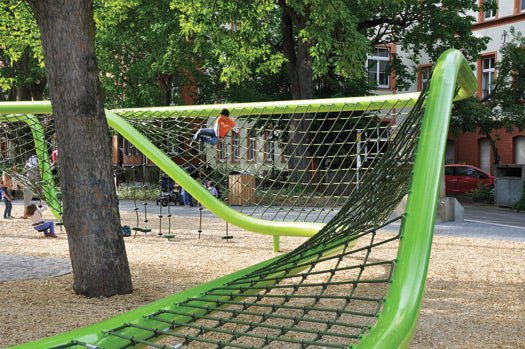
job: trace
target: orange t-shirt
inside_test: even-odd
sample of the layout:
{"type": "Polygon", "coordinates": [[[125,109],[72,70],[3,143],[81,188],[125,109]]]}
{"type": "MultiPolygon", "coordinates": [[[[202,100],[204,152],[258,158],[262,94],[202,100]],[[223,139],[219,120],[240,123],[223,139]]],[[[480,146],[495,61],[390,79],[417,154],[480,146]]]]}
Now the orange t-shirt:
{"type": "Polygon", "coordinates": [[[216,123],[218,127],[218,134],[220,138],[222,138],[226,136],[230,129],[234,128],[236,124],[231,118],[223,116],[219,116],[217,120],[216,119],[216,123]]]}

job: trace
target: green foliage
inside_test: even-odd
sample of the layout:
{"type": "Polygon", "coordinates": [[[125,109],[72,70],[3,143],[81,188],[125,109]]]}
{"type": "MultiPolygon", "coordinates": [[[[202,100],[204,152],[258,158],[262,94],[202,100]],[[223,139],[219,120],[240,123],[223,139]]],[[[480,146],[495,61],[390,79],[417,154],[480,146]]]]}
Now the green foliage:
{"type": "MultiPolygon", "coordinates": [[[[102,86],[107,107],[125,107],[176,104],[183,103],[182,90],[195,90],[195,98],[198,103],[290,98],[294,90],[310,91],[317,97],[364,95],[375,86],[368,85],[364,62],[373,45],[397,43],[414,58],[425,52],[433,59],[447,47],[464,48],[471,59],[485,46],[486,39],[473,37],[471,31],[472,17],[466,15],[468,10],[477,10],[476,0],[430,1],[345,0],[285,0],[241,1],[219,0],[212,2],[201,0],[188,1],[182,0],[95,0],[95,18],[97,26],[96,46],[102,86]],[[290,33],[283,30],[285,18],[290,18],[290,33]],[[299,79],[310,74],[314,81],[299,79]]],[[[24,1],[5,0],[0,6],[0,60],[10,63],[0,71],[0,88],[10,93],[10,98],[17,94],[43,97],[45,81],[38,29],[24,1]]],[[[390,70],[397,73],[396,87],[403,90],[415,77],[415,66],[405,66],[399,57],[394,54],[390,70]]]]}
{"type": "MultiPolygon", "coordinates": [[[[287,68],[291,84],[302,62],[295,59],[307,49],[305,70],[310,67],[314,80],[315,95],[333,95],[343,90],[351,90],[346,86],[367,86],[364,65],[367,55],[375,44],[399,43],[416,61],[423,52],[434,59],[446,49],[452,47],[465,49],[470,59],[474,58],[485,46],[487,39],[473,37],[470,26],[476,19],[466,14],[471,10],[477,10],[477,2],[472,0],[424,1],[354,0],[346,1],[336,0],[240,1],[218,0],[211,5],[207,0],[171,0],[172,7],[182,11],[181,22],[182,33],[194,40],[196,49],[203,52],[211,47],[217,60],[221,80],[229,84],[237,84],[248,79],[267,74],[275,74],[283,67],[287,68]],[[289,34],[284,29],[285,18],[291,18],[293,32],[290,37],[294,44],[291,50],[286,48],[286,40],[289,34]]],[[[404,66],[400,59],[394,57],[391,69],[397,73],[396,86],[402,89],[415,79],[415,67],[404,66]]]]}
{"type": "Polygon", "coordinates": [[[177,11],[170,9],[168,0],[158,0],[150,1],[136,0],[132,1],[111,0],[97,2],[95,16],[97,27],[97,53],[101,75],[101,80],[106,96],[107,106],[112,107],[127,107],[151,105],[165,105],[182,100],[172,95],[172,91],[179,91],[184,85],[191,85],[190,77],[196,75],[199,64],[191,53],[191,42],[180,39],[179,16],[177,11]]]}
{"type": "Polygon", "coordinates": [[[480,186],[471,192],[469,194],[473,201],[478,202],[480,202],[493,203],[494,201],[493,191],[491,189],[484,185],[480,185],[480,186]]]}
{"type": "Polygon", "coordinates": [[[22,100],[41,99],[43,96],[45,84],[45,78],[43,66],[43,57],[38,28],[29,8],[24,1],[17,1],[5,0],[0,3],[0,61],[4,63],[0,67],[0,100],[5,99],[13,100],[17,98],[22,100]]]}
{"type": "Polygon", "coordinates": [[[129,187],[125,186],[121,186],[118,191],[120,201],[121,200],[129,200],[150,201],[154,201],[161,195],[159,187],[150,187],[146,186],[142,187],[130,186],[129,187]]]}
{"type": "Polygon", "coordinates": [[[522,189],[522,194],[520,200],[513,204],[512,208],[519,211],[525,211],[525,184],[524,182],[522,189]]]}

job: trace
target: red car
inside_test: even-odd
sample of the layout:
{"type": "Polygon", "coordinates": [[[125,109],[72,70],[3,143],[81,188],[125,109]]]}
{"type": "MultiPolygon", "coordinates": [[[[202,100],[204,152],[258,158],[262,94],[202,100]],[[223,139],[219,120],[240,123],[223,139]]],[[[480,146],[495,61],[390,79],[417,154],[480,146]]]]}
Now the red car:
{"type": "Polygon", "coordinates": [[[482,185],[492,188],[494,185],[494,176],[493,176],[481,169],[471,165],[463,164],[450,164],[445,166],[445,171],[446,193],[449,194],[462,194],[470,192],[482,185]]]}

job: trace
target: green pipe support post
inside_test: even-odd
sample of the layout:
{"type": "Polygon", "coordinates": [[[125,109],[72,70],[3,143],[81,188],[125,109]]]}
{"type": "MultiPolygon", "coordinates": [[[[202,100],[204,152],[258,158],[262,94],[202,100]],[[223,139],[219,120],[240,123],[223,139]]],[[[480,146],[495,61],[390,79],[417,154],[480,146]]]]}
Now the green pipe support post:
{"type": "MultiPolygon", "coordinates": [[[[31,130],[40,172],[42,189],[43,189],[44,199],[55,218],[60,219],[62,210],[55,183],[52,174],[49,157],[46,147],[44,135],[44,130],[38,118],[34,114],[15,115],[8,115],[0,116],[0,122],[25,122],[31,130]]],[[[5,114],[12,114],[8,111],[14,111],[8,108],[12,103],[0,103],[0,115],[5,114]]],[[[28,112],[32,109],[29,107],[28,112]]]]}
{"type": "Polygon", "coordinates": [[[405,348],[409,346],[417,321],[424,291],[431,249],[435,218],[439,195],[440,179],[443,168],[444,157],[450,117],[454,97],[458,100],[474,95],[477,88],[477,81],[463,55],[457,50],[449,49],[441,55],[433,72],[417,149],[412,178],[405,215],[401,227],[399,247],[391,284],[383,308],[376,323],[355,347],[361,349],[376,349],[405,348]],[[457,85],[460,91],[456,95],[457,85]]]}
{"type": "Polygon", "coordinates": [[[280,252],[280,236],[278,235],[274,235],[273,238],[273,251],[276,252],[280,252]]]}

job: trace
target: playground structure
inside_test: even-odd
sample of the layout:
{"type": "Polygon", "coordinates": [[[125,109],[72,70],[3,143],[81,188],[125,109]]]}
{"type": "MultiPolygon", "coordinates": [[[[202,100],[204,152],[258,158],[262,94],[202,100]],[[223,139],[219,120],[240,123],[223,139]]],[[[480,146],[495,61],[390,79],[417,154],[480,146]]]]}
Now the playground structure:
{"type": "MultiPolygon", "coordinates": [[[[265,346],[306,347],[346,347],[351,344],[366,348],[408,346],[415,325],[424,287],[438,193],[439,181],[451,107],[453,98],[466,98],[476,90],[476,82],[465,60],[458,51],[447,51],[440,59],[435,69],[430,89],[415,100],[414,96],[371,97],[326,101],[303,101],[291,102],[299,115],[353,111],[354,122],[350,149],[358,149],[363,143],[362,120],[396,119],[395,128],[364,173],[359,173],[359,151],[345,168],[360,179],[348,181],[346,202],[335,216],[325,226],[298,220],[294,222],[267,220],[242,214],[214,198],[200,183],[195,181],[122,117],[127,111],[109,111],[107,115],[110,126],[127,139],[200,202],[218,215],[245,229],[275,236],[284,235],[308,236],[318,233],[295,251],[89,327],[31,343],[26,347],[85,347],[108,348],[141,345],[164,348],[182,343],[198,342],[216,347],[248,348],[265,346]],[[389,222],[389,216],[400,200],[408,191],[409,197],[406,212],[393,220],[402,220],[402,227],[398,235],[385,237],[376,231],[389,222]],[[389,260],[374,260],[374,248],[388,244],[398,245],[397,253],[389,260]],[[171,346],[155,343],[159,338],[171,338],[171,346]]],[[[5,105],[6,121],[21,120],[17,114],[50,113],[50,105],[34,104],[31,112],[27,106],[5,105]]],[[[54,186],[48,182],[45,149],[38,152],[43,187],[54,186]]],[[[296,187],[303,179],[299,172],[286,177],[296,187]]],[[[46,199],[51,206],[53,202],[53,191],[44,189],[46,199]]],[[[312,132],[301,130],[290,137],[292,145],[297,134],[301,137],[312,132]]],[[[242,115],[242,110],[229,105],[232,116],[242,115]]],[[[276,112],[283,115],[293,112],[287,109],[276,112]]],[[[296,167],[305,174],[304,163],[296,167]]],[[[328,135],[342,132],[329,129],[328,135]]],[[[312,192],[305,189],[296,196],[312,192]]],[[[152,113],[169,111],[152,109],[152,113]]],[[[283,150],[286,156],[295,152],[283,150]]],[[[54,206],[55,212],[59,212],[60,206],[54,206]]],[[[380,130],[375,121],[372,127],[380,130]]],[[[327,136],[334,145],[334,137],[327,136]]],[[[263,107],[276,108],[275,104],[263,107]]]]}

